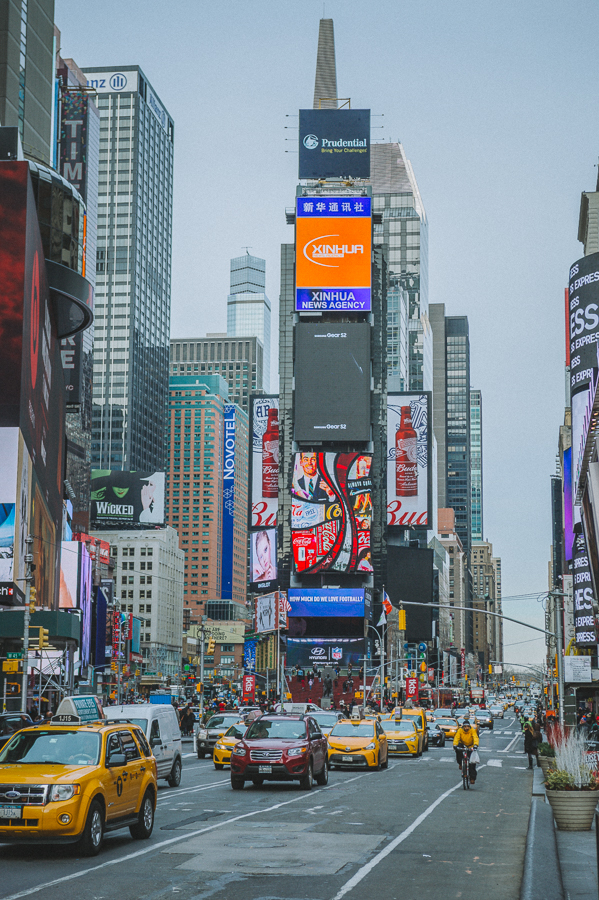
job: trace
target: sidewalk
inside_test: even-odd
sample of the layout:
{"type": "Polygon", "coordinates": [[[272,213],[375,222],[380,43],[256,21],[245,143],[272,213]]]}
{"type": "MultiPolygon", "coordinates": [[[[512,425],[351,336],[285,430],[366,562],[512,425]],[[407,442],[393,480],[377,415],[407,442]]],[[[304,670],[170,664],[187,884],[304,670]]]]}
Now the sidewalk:
{"type": "Polygon", "coordinates": [[[597,858],[595,824],[591,832],[574,832],[556,831],[559,861],[566,900],[594,900],[598,899],[597,858]]]}

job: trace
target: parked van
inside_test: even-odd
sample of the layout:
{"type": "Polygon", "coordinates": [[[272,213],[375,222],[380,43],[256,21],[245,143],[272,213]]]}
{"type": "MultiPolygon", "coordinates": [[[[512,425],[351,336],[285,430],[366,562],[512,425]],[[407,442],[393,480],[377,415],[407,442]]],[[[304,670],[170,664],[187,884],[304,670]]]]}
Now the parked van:
{"type": "Polygon", "coordinates": [[[157,777],[166,779],[171,787],[180,786],[182,770],[182,745],[180,728],[175,709],[169,704],[126,704],[107,708],[105,712],[108,721],[126,720],[141,727],[147,738],[156,760],[157,777]]]}

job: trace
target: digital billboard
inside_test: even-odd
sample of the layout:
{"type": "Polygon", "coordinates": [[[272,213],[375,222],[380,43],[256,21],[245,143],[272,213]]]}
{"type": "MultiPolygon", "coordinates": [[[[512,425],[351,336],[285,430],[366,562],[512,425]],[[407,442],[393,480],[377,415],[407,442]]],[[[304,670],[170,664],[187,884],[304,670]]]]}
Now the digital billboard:
{"type": "MultiPolygon", "coordinates": [[[[597,367],[597,346],[599,339],[599,253],[593,253],[580,259],[571,266],[569,274],[569,323],[570,351],[570,374],[571,388],[573,392],[590,381],[590,370],[597,367]]],[[[574,453],[578,453],[578,447],[574,446],[574,453]]]]}
{"type": "Polygon", "coordinates": [[[427,548],[405,547],[387,544],[387,576],[385,582],[387,592],[393,605],[398,609],[403,602],[411,601],[426,604],[422,606],[407,606],[406,615],[407,627],[404,640],[411,643],[430,639],[432,635],[433,605],[433,564],[434,550],[427,548]]]}
{"type": "Polygon", "coordinates": [[[387,407],[387,523],[388,527],[425,526],[431,524],[432,480],[432,420],[430,392],[388,394],[387,407]]]}
{"type": "Polygon", "coordinates": [[[370,175],[370,109],[349,109],[299,109],[299,178],[319,179],[351,177],[368,179],[370,175]]]}
{"type": "Polygon", "coordinates": [[[0,582],[12,582],[14,577],[14,555],[15,533],[15,503],[0,503],[0,582]]]}
{"type": "Polygon", "coordinates": [[[369,323],[346,323],[342,325],[301,323],[295,326],[295,343],[294,438],[300,442],[367,442],[371,436],[370,413],[370,345],[371,331],[369,323]]]}
{"type": "Polygon", "coordinates": [[[574,599],[574,620],[575,640],[577,647],[588,647],[597,645],[598,637],[594,609],[594,595],[589,558],[585,536],[581,533],[577,533],[574,538],[574,543],[572,564],[574,599]]]}
{"type": "Polygon", "coordinates": [[[326,571],[353,572],[372,572],[370,533],[372,521],[371,472],[372,456],[355,453],[338,454],[309,452],[295,454],[292,490],[292,541],[295,570],[306,574],[326,571]]]}
{"type": "Polygon", "coordinates": [[[62,609],[78,609],[79,591],[80,584],[79,579],[79,550],[83,546],[80,542],[74,541],[62,541],[61,546],[60,573],[59,598],[59,607],[62,609]]]}
{"type": "Polygon", "coordinates": [[[255,629],[256,633],[261,633],[273,631],[277,629],[278,618],[277,617],[278,593],[274,592],[256,598],[255,615],[255,629]]]}
{"type": "Polygon", "coordinates": [[[80,564],[79,579],[80,583],[79,592],[79,605],[82,615],[82,630],[80,654],[82,667],[87,667],[91,661],[92,637],[92,563],[85,544],[78,543],[80,564]]]}
{"type": "Polygon", "coordinates": [[[149,525],[164,526],[164,494],[165,476],[163,472],[131,472],[111,470],[91,470],[91,524],[93,529],[136,528],[143,528],[149,525]]]}
{"type": "Polygon", "coordinates": [[[279,461],[279,422],[278,418],[279,404],[278,396],[252,396],[250,400],[251,443],[249,461],[250,507],[249,528],[274,528],[277,524],[279,461]]]}
{"type": "Polygon", "coordinates": [[[370,591],[363,589],[316,589],[302,588],[300,589],[289,589],[288,596],[290,608],[289,617],[371,617],[371,596],[370,591]]]}
{"type": "Polygon", "coordinates": [[[337,665],[346,667],[350,662],[358,671],[364,660],[366,643],[363,637],[347,638],[327,638],[323,637],[305,638],[295,638],[287,637],[286,666],[329,666],[333,667],[337,665]]]}
{"type": "Polygon", "coordinates": [[[371,261],[372,239],[371,197],[303,197],[296,200],[296,311],[371,311],[371,261]]]}
{"type": "Polygon", "coordinates": [[[272,591],[277,585],[277,529],[271,528],[250,533],[250,590],[255,593],[272,591]]]}
{"type": "Polygon", "coordinates": [[[224,404],[224,451],[223,476],[222,548],[221,555],[221,597],[229,600],[233,598],[234,524],[235,514],[235,470],[236,448],[236,408],[234,404],[224,404]]]}

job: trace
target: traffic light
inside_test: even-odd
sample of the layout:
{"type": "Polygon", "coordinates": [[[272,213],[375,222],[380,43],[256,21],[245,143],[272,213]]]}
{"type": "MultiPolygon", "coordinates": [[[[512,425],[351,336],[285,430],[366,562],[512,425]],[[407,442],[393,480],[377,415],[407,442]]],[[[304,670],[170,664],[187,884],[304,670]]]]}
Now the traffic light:
{"type": "Polygon", "coordinates": [[[44,649],[50,646],[49,639],[49,630],[45,628],[39,627],[39,633],[38,646],[40,650],[44,649]]]}
{"type": "Polygon", "coordinates": [[[211,637],[210,637],[208,641],[207,651],[207,655],[213,655],[215,648],[215,639],[211,637]]]}
{"type": "Polygon", "coordinates": [[[488,666],[488,674],[493,674],[493,667],[490,663],[488,666]]]}
{"type": "Polygon", "coordinates": [[[198,682],[196,685],[196,692],[198,693],[202,693],[203,691],[203,686],[201,682],[198,682]]]}
{"type": "Polygon", "coordinates": [[[407,627],[406,622],[406,612],[403,608],[398,611],[398,631],[406,631],[407,627]]]}
{"type": "Polygon", "coordinates": [[[35,612],[36,602],[36,588],[31,585],[29,593],[29,609],[31,615],[35,612]]]}

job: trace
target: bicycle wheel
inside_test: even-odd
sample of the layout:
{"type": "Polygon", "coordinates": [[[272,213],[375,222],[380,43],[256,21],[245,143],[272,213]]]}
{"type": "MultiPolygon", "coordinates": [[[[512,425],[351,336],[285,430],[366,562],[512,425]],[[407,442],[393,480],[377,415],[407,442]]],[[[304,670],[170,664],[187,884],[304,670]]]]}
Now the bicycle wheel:
{"type": "Polygon", "coordinates": [[[469,782],[469,776],[468,763],[466,758],[464,755],[464,759],[462,765],[463,787],[464,790],[469,790],[470,785],[469,782]]]}

